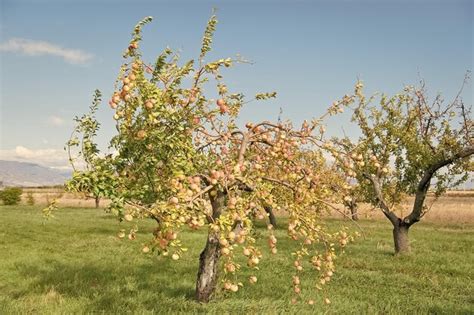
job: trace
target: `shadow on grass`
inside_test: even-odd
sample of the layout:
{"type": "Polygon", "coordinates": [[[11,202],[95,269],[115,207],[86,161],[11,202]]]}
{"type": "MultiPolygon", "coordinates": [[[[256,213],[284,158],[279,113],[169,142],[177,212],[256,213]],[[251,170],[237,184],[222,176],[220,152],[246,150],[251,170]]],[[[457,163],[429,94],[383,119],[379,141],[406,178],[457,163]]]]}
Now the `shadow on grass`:
{"type": "Polygon", "coordinates": [[[22,278],[29,279],[29,285],[22,290],[16,290],[12,297],[16,299],[32,293],[44,294],[52,288],[64,296],[75,298],[84,298],[92,302],[91,310],[103,309],[109,305],[114,305],[123,297],[131,297],[151,293],[157,296],[155,303],[159,302],[160,298],[193,300],[194,296],[194,279],[187,277],[195,274],[197,267],[190,264],[184,264],[177,268],[173,267],[171,263],[163,261],[158,264],[151,261],[143,263],[128,263],[108,266],[104,263],[95,263],[85,264],[72,262],[60,262],[56,260],[45,259],[43,265],[37,262],[16,264],[15,268],[22,278]],[[186,279],[182,279],[185,274],[186,279]]]}

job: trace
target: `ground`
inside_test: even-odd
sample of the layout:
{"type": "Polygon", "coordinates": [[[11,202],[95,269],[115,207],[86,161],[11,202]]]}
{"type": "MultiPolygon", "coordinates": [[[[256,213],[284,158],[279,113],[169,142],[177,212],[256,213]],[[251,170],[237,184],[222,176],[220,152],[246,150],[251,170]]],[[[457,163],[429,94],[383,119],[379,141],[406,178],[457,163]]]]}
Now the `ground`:
{"type": "MultiPolygon", "coordinates": [[[[405,257],[394,257],[390,224],[387,220],[362,220],[360,224],[365,232],[365,238],[359,238],[337,261],[337,271],[325,293],[316,293],[303,286],[303,301],[291,306],[291,250],[294,242],[288,242],[284,228],[277,231],[279,250],[277,256],[270,256],[264,244],[264,258],[259,272],[253,273],[246,269],[240,274],[245,287],[231,295],[219,294],[209,305],[201,305],[192,300],[199,253],[204,245],[204,231],[198,234],[187,231],[183,234],[184,242],[190,250],[179,262],[141,253],[142,244],[149,238],[152,222],[142,225],[136,241],[120,240],[115,235],[122,225],[101,209],[63,208],[58,211],[55,218],[45,223],[41,215],[41,206],[0,206],[1,225],[0,234],[0,314],[57,313],[149,313],[274,314],[278,313],[305,314],[474,314],[473,282],[474,240],[474,223],[420,222],[410,230],[413,253],[405,257]],[[255,273],[259,279],[256,285],[247,285],[246,278],[255,273]],[[331,305],[323,305],[325,295],[331,299],[331,305]],[[313,306],[304,302],[310,299],[316,300],[313,306]]],[[[350,223],[342,220],[330,219],[329,225],[333,227],[350,223]]],[[[260,231],[263,245],[266,232],[262,223],[260,231]]],[[[285,220],[280,217],[280,225],[284,226],[285,220]]]]}

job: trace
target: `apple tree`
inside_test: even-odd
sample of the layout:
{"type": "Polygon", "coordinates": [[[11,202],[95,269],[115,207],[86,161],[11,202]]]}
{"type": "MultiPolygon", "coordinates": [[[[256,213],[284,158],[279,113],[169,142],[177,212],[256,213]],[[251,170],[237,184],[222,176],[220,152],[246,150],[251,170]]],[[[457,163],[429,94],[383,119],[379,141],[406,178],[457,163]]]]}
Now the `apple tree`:
{"type": "MultiPolygon", "coordinates": [[[[470,113],[470,107],[466,106],[461,97],[461,90],[452,102],[446,103],[439,94],[430,102],[423,81],[419,87],[408,86],[400,93],[390,97],[386,95],[374,96],[368,99],[364,96],[362,82],[358,82],[352,102],[355,106],[352,119],[360,129],[361,135],[357,142],[347,137],[339,140],[337,146],[333,148],[333,153],[341,168],[349,175],[354,177],[358,186],[358,196],[380,210],[392,224],[395,252],[401,254],[410,251],[408,232],[410,227],[421,220],[429,209],[425,201],[428,194],[431,190],[436,198],[445,192],[447,188],[455,186],[467,180],[472,167],[471,158],[474,153],[473,123],[470,113]],[[408,214],[399,218],[397,214],[402,202],[409,196],[414,197],[414,202],[408,214]]],[[[466,75],[463,86],[468,79],[466,75]]]]}
{"type": "MultiPolygon", "coordinates": [[[[344,247],[353,237],[344,228],[332,233],[322,221],[321,212],[342,196],[330,188],[329,175],[331,168],[322,154],[320,129],[323,117],[336,113],[332,108],[322,117],[296,128],[289,122],[250,122],[240,129],[236,121],[243,106],[247,103],[275,97],[276,93],[258,93],[253,100],[248,100],[240,93],[231,92],[223,79],[223,70],[246,60],[229,58],[206,62],[217,20],[213,15],[205,29],[199,59],[181,63],[177,53],[167,47],[151,65],[143,59],[139,48],[142,37],[141,28],[152,19],[146,18],[137,24],[132,34],[132,39],[124,54],[125,61],[120,70],[109,105],[114,112],[117,133],[110,141],[111,154],[103,155],[93,141],[100,124],[94,116],[101,97],[97,92],[90,112],[77,120],[78,126],[67,146],[71,153],[71,162],[83,161],[86,166],[76,169],[66,187],[71,191],[94,192],[111,200],[108,210],[130,228],[119,231],[118,237],[134,240],[139,220],[155,220],[156,226],[148,243],[143,246],[143,253],[161,255],[177,261],[187,251],[179,236],[183,229],[206,229],[208,233],[205,247],[200,255],[196,285],[196,300],[208,302],[218,286],[235,293],[243,284],[237,273],[243,267],[236,262],[236,255],[243,255],[247,262],[246,268],[257,270],[260,261],[266,254],[257,244],[253,231],[255,217],[265,217],[268,209],[286,213],[289,218],[288,235],[299,244],[293,253],[294,263],[293,290],[298,297],[302,287],[299,275],[304,268],[313,268],[317,274],[311,280],[321,290],[333,275],[337,250],[344,247]]],[[[277,254],[277,240],[273,232],[273,226],[268,224],[269,254],[277,254]]],[[[247,280],[252,284],[257,283],[255,274],[247,280]]]]}

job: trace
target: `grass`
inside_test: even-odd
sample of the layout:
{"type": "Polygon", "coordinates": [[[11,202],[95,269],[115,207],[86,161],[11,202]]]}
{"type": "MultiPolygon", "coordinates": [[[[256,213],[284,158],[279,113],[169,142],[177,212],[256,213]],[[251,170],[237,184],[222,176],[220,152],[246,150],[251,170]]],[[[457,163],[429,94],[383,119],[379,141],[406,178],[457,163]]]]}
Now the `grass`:
{"type": "MultiPolygon", "coordinates": [[[[134,313],[176,314],[187,313],[238,314],[474,314],[473,261],[474,225],[456,225],[419,223],[410,231],[413,253],[405,257],[393,257],[390,223],[383,221],[360,221],[367,237],[350,245],[346,253],[337,260],[338,269],[326,293],[333,302],[328,306],[323,305],[321,292],[311,296],[310,290],[303,290],[303,299],[315,298],[316,302],[313,306],[303,303],[291,305],[291,252],[293,244],[286,239],[284,229],[277,230],[279,253],[271,258],[266,251],[258,275],[259,282],[253,286],[247,285],[237,293],[229,295],[219,294],[210,304],[202,305],[193,301],[194,285],[199,254],[204,244],[204,233],[183,232],[183,239],[190,251],[178,262],[140,253],[141,246],[149,238],[152,222],[144,224],[135,241],[120,241],[114,236],[121,226],[114,217],[96,209],[60,209],[54,220],[43,224],[40,207],[13,207],[1,206],[0,211],[2,226],[0,233],[0,314],[11,314],[134,313]]],[[[242,281],[253,273],[244,268],[241,274],[242,281]]],[[[332,219],[329,224],[335,228],[344,222],[332,219]]],[[[259,231],[264,236],[264,228],[259,231]]]]}

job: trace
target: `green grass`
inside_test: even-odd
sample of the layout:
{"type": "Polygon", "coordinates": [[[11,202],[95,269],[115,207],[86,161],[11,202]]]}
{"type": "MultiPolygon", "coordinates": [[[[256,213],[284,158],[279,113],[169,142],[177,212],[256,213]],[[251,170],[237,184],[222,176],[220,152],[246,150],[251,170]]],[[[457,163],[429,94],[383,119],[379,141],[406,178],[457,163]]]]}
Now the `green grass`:
{"type": "MultiPolygon", "coordinates": [[[[78,313],[141,313],[282,314],[462,314],[474,314],[473,266],[474,260],[474,225],[455,226],[418,223],[410,232],[413,253],[405,257],[393,257],[390,223],[383,221],[360,221],[367,237],[350,246],[346,253],[337,260],[337,271],[326,293],[333,302],[328,306],[322,305],[322,294],[303,290],[303,299],[315,298],[316,302],[313,306],[302,303],[290,306],[292,263],[290,255],[293,243],[287,240],[284,229],[277,230],[279,253],[272,258],[264,248],[265,257],[257,274],[259,281],[255,286],[247,285],[237,293],[229,295],[220,294],[210,304],[202,305],[192,300],[199,253],[204,245],[204,233],[183,233],[184,242],[191,250],[178,262],[140,253],[141,246],[149,238],[152,222],[143,225],[136,241],[120,241],[114,236],[121,226],[114,217],[94,209],[60,209],[55,219],[44,224],[39,207],[13,207],[1,206],[0,213],[0,314],[57,313],[65,314],[78,313]]],[[[241,273],[242,282],[252,273],[245,268],[241,273]]],[[[329,224],[335,228],[344,222],[333,220],[329,224]]],[[[262,239],[266,232],[262,227],[262,239]]]]}

